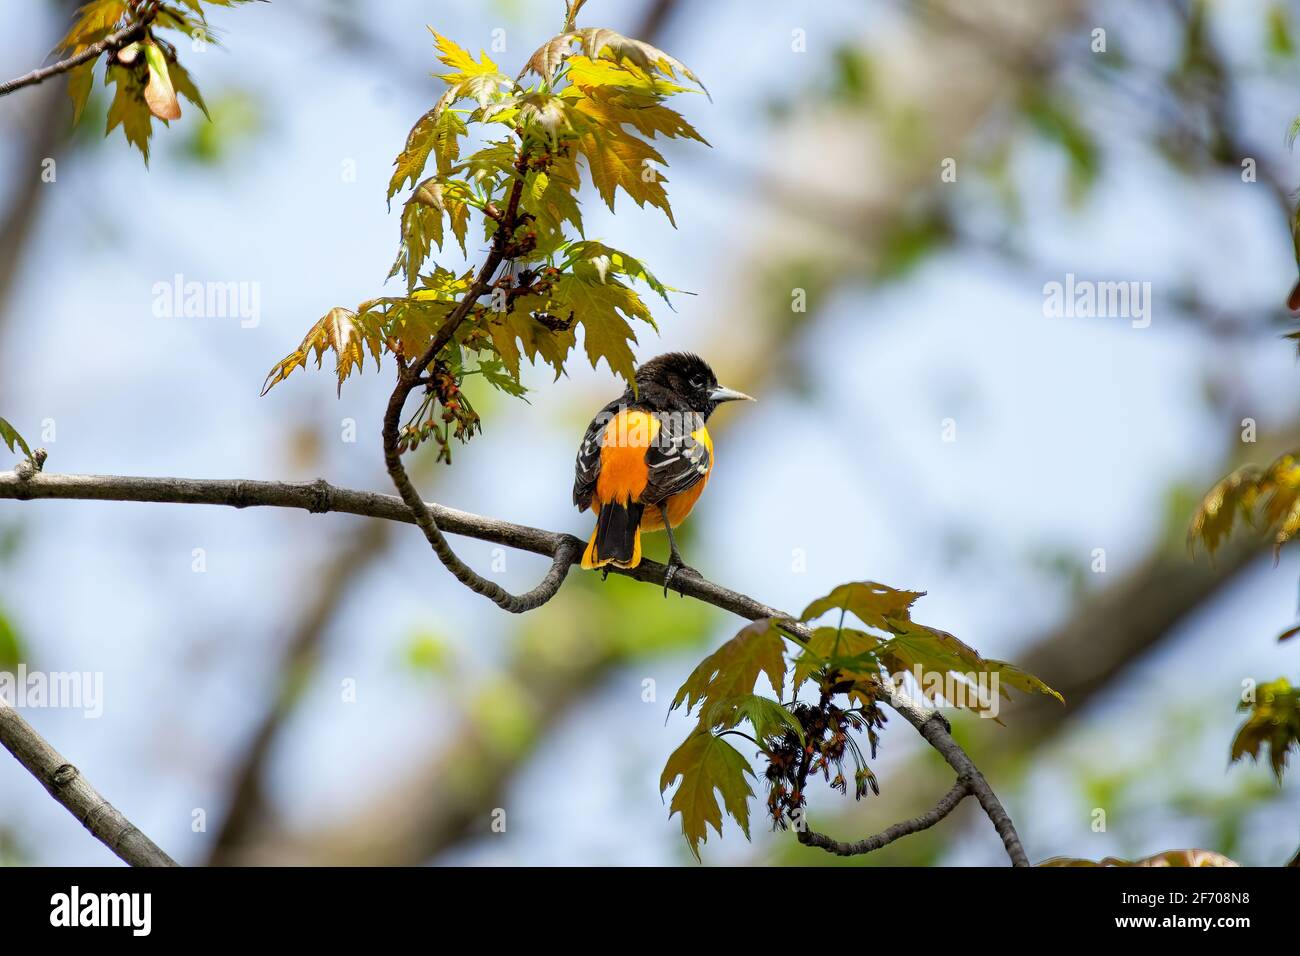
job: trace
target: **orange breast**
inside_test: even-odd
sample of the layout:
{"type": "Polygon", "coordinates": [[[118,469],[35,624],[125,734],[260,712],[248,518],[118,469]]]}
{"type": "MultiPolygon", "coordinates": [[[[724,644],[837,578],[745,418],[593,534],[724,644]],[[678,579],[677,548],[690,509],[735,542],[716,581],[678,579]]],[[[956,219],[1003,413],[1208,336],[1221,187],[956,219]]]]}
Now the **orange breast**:
{"type": "MultiPolygon", "coordinates": [[[[620,412],[605,428],[601,453],[601,467],[591,505],[593,511],[598,513],[602,502],[639,501],[647,486],[649,470],[645,460],[646,454],[660,427],[658,420],[646,412],[632,410],[620,412]]],[[[685,491],[666,499],[665,506],[671,523],[675,529],[689,515],[708,482],[707,472],[698,482],[685,491]]],[[[662,515],[657,507],[646,507],[639,527],[647,532],[664,528],[662,515]]],[[[710,472],[713,464],[713,446],[707,429],[702,426],[691,435],[708,450],[710,472]]]]}
{"type": "Polygon", "coordinates": [[[610,421],[603,434],[600,468],[593,505],[604,502],[638,501],[645,488],[649,474],[645,459],[646,452],[658,431],[660,422],[646,412],[632,410],[621,412],[610,421]]]}

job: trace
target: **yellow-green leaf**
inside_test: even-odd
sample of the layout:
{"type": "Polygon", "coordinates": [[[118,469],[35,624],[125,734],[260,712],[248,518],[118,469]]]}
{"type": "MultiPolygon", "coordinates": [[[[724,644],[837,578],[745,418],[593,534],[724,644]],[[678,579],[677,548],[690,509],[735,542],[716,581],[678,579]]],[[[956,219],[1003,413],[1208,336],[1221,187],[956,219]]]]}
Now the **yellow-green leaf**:
{"type": "Polygon", "coordinates": [[[688,713],[701,702],[750,694],[760,673],[765,673],[778,696],[782,694],[786,668],[784,641],[778,626],[780,618],[763,618],[748,625],[699,664],[678,691],[670,707],[674,709],[684,704],[688,713]]]}
{"type": "Polygon", "coordinates": [[[310,329],[298,349],[279,362],[268,374],[262,391],[263,395],[299,367],[305,367],[309,357],[314,353],[318,369],[322,365],[324,352],[329,349],[336,354],[336,371],[339,392],[344,380],[356,369],[361,368],[367,347],[375,359],[377,368],[383,347],[383,338],[374,322],[358,320],[358,313],[344,308],[333,308],[310,329]]]}
{"type": "Polygon", "coordinates": [[[831,610],[844,610],[854,615],[866,625],[883,630],[890,630],[889,622],[895,619],[908,621],[911,605],[927,592],[900,590],[872,581],[842,584],[828,594],[810,603],[799,618],[803,621],[811,621],[831,610]]]}
{"type": "Polygon", "coordinates": [[[4,442],[11,453],[20,448],[25,457],[31,458],[31,451],[26,441],[16,429],[4,418],[0,418],[0,441],[4,442]]]}
{"type": "Polygon", "coordinates": [[[879,639],[873,635],[851,628],[821,627],[813,630],[799,657],[795,660],[794,667],[793,687],[797,689],[822,666],[837,661],[841,663],[840,669],[847,679],[864,679],[878,672],[878,667],[871,664],[880,645],[879,639]],[[848,667],[845,659],[858,666],[848,667]]]}
{"type": "Polygon", "coordinates": [[[754,795],[744,775],[753,773],[746,758],[724,741],[706,730],[693,732],[670,756],[661,776],[661,793],[667,791],[677,779],[681,781],[672,798],[669,814],[681,814],[682,830],[693,855],[699,860],[699,846],[707,841],[709,825],[721,836],[722,807],[735,819],[748,839],[748,799],[754,795]],[[722,796],[721,808],[714,792],[722,796]]]}

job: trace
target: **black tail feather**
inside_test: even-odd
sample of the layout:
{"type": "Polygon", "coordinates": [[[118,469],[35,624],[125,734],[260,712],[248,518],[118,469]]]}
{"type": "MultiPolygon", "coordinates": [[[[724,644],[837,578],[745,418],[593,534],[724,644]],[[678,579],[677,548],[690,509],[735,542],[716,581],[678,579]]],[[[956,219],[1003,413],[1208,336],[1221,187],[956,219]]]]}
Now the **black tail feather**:
{"type": "Polygon", "coordinates": [[[598,516],[595,537],[595,556],[598,561],[612,560],[625,563],[633,560],[637,532],[644,509],[644,503],[631,502],[626,504],[606,503],[602,505],[598,516]]]}

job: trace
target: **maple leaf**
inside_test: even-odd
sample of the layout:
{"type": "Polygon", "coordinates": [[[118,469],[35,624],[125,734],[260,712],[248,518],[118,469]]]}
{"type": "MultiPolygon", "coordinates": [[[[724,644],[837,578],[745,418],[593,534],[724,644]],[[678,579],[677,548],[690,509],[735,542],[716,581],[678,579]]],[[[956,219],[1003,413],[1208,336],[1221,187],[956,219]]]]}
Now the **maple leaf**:
{"type": "Polygon", "coordinates": [[[548,310],[563,317],[570,315],[583,327],[585,350],[592,367],[596,368],[600,359],[604,359],[612,371],[631,382],[635,374],[634,356],[628,343],[638,341],[628,322],[629,319],[639,319],[655,327],[652,315],[636,292],[616,279],[609,278],[605,281],[593,281],[576,274],[565,274],[557,280],[551,294],[548,310]]]}
{"type": "Polygon", "coordinates": [[[117,88],[108,110],[106,135],[120,124],[128,142],[140,150],[147,166],[149,159],[149,140],[152,134],[152,114],[144,98],[145,84],[138,71],[123,66],[112,65],[106,70],[105,85],[113,84],[117,88]]]}
{"type": "Polygon", "coordinates": [[[445,182],[430,178],[421,183],[404,205],[401,220],[399,252],[389,274],[390,278],[400,272],[404,274],[409,292],[415,288],[420,269],[435,245],[442,250],[444,236],[443,221],[445,217],[463,252],[465,253],[469,214],[468,198],[470,194],[465,183],[454,180],[445,182]]]}
{"type": "Polygon", "coordinates": [[[1269,762],[1276,777],[1280,783],[1292,747],[1300,746],[1300,688],[1293,688],[1284,677],[1272,682],[1258,685],[1254,701],[1242,701],[1238,706],[1239,710],[1251,714],[1238,730],[1231,747],[1231,761],[1236,762],[1248,754],[1258,762],[1264,750],[1268,751],[1269,762]]]}
{"type": "Polygon", "coordinates": [[[709,145],[693,126],[677,112],[662,104],[661,99],[668,92],[683,89],[675,86],[665,91],[664,85],[650,80],[644,83],[621,83],[625,78],[636,79],[634,75],[610,66],[603,61],[594,63],[583,58],[575,58],[568,74],[573,83],[561,95],[579,109],[599,118],[607,124],[631,125],[643,135],[652,138],[661,135],[671,138],[687,138],[709,145]]]}
{"type": "Polygon", "coordinates": [[[1189,549],[1194,550],[1195,543],[1199,538],[1211,555],[1231,531],[1239,515],[1249,519],[1258,495],[1258,483],[1264,472],[1256,466],[1248,465],[1236,470],[1214,485],[1202,500],[1193,517],[1189,530],[1189,549]]]}
{"type": "Polygon", "coordinates": [[[656,149],[644,141],[624,132],[613,120],[602,113],[594,100],[586,99],[578,101],[573,124],[578,134],[576,143],[586,161],[589,174],[599,194],[612,211],[615,207],[615,194],[620,187],[642,208],[648,203],[662,210],[675,227],[675,222],[664,186],[667,180],[654,164],[666,165],[664,158],[656,149]]]}
{"type": "Polygon", "coordinates": [[[568,244],[566,252],[566,260],[559,268],[563,271],[571,268],[575,275],[588,281],[605,281],[609,275],[621,275],[643,282],[672,306],[667,293],[682,291],[665,285],[656,278],[640,260],[597,241],[584,240],[568,244]]]}
{"type": "Polygon", "coordinates": [[[394,160],[395,170],[390,180],[387,196],[389,200],[402,188],[404,182],[414,185],[422,174],[431,153],[435,156],[436,167],[440,175],[446,175],[459,155],[459,137],[467,132],[467,126],[460,116],[449,108],[455,98],[453,89],[444,94],[433,108],[422,116],[411,129],[403,149],[394,160]]]}
{"type": "Polygon", "coordinates": [[[62,50],[70,54],[75,54],[100,41],[124,25],[128,11],[127,0],[93,0],[81,7],[77,12],[77,17],[69,31],[59,45],[62,50]]]}
{"type": "Polygon", "coordinates": [[[20,449],[26,458],[31,458],[32,453],[26,441],[16,429],[4,418],[0,418],[0,441],[3,441],[11,453],[20,449]]]}
{"type": "MultiPolygon", "coordinates": [[[[201,94],[187,71],[175,59],[175,47],[155,37],[156,32],[168,28],[182,33],[188,38],[214,44],[219,42],[208,24],[201,0],[180,0],[190,12],[159,4],[141,38],[106,56],[104,84],[117,86],[109,111],[108,134],[120,124],[129,143],[140,150],[147,165],[153,116],[166,123],[181,116],[178,93],[207,113],[201,94]]],[[[79,54],[130,24],[134,5],[122,0],[92,0],[79,9],[74,23],[58,47],[69,55],[79,54]]],[[[93,85],[94,72],[102,57],[98,55],[68,72],[68,91],[73,103],[74,123],[79,122],[93,85]]],[[[205,0],[212,5],[230,7],[252,0],[205,0]]]]}
{"type": "Polygon", "coordinates": [[[556,157],[548,171],[531,171],[527,174],[524,204],[525,209],[536,217],[538,232],[537,254],[544,255],[556,250],[565,243],[564,226],[567,222],[582,236],[583,230],[581,211],[576,194],[580,184],[575,157],[556,157]]]}
{"type": "Polygon", "coordinates": [[[554,370],[556,380],[563,373],[565,360],[576,343],[576,336],[572,328],[548,328],[533,313],[546,314],[552,303],[549,298],[536,296],[520,296],[512,305],[512,310],[504,313],[489,313],[488,331],[494,347],[504,366],[517,383],[519,381],[521,354],[534,364],[539,358],[554,370]]]}
{"type": "Polygon", "coordinates": [[[329,349],[336,354],[336,372],[340,394],[342,384],[354,368],[361,368],[367,346],[378,365],[383,345],[381,332],[375,323],[359,320],[357,312],[337,307],[332,309],[311,328],[297,349],[278,363],[268,374],[262,392],[262,396],[299,367],[305,368],[309,357],[314,353],[318,369],[322,366],[324,352],[329,349]]]}
{"type": "Polygon", "coordinates": [[[880,639],[873,635],[853,628],[821,627],[813,630],[802,652],[794,664],[793,687],[797,689],[817,670],[824,666],[836,668],[848,679],[865,679],[879,672],[879,661],[875,653],[880,645],[880,639]]]}
{"type": "Polygon", "coordinates": [[[707,841],[709,825],[721,836],[722,814],[715,792],[722,796],[722,805],[748,836],[748,799],[754,795],[744,775],[754,776],[747,759],[723,740],[707,730],[693,732],[670,756],[660,779],[661,793],[666,792],[679,777],[680,781],[671,801],[669,815],[680,814],[683,834],[695,858],[700,861],[699,846],[707,841]]]}
{"type": "Polygon", "coordinates": [[[966,708],[981,714],[994,702],[981,700],[974,690],[981,686],[980,675],[997,675],[999,693],[1009,698],[1003,682],[1024,691],[1042,693],[1064,702],[1063,696],[1036,677],[1006,662],[985,659],[977,651],[948,632],[910,622],[902,632],[880,643],[879,654],[882,664],[892,674],[920,674],[927,679],[919,681],[921,694],[931,701],[939,692],[939,687],[928,680],[931,676],[949,674],[972,689],[972,693],[963,694],[963,702],[966,708]]]}
{"type": "Polygon", "coordinates": [[[805,740],[805,733],[797,718],[785,707],[778,702],[763,696],[750,693],[711,701],[700,710],[700,727],[716,730],[733,728],[743,720],[749,722],[754,731],[754,737],[761,744],[770,740],[780,740],[788,732],[793,732],[802,745],[805,740]]]}
{"type": "Polygon", "coordinates": [[[707,91],[696,75],[680,61],[651,45],[605,28],[585,28],[561,34],[550,39],[531,55],[519,77],[531,72],[539,76],[549,85],[553,85],[560,69],[568,59],[579,51],[592,61],[604,56],[616,64],[629,64],[645,74],[657,73],[671,80],[676,79],[678,73],[697,84],[703,90],[707,91]]]}
{"type": "Polygon", "coordinates": [[[172,83],[177,93],[184,97],[200,109],[206,117],[210,117],[206,104],[200,92],[189,73],[178,60],[171,60],[169,64],[169,72],[172,83]]]}
{"type": "Polygon", "coordinates": [[[837,587],[828,594],[810,603],[800,617],[800,621],[808,621],[818,618],[830,610],[839,609],[851,613],[865,624],[883,630],[890,630],[890,620],[909,621],[910,606],[927,592],[900,590],[871,581],[845,583],[837,587]]]}
{"type": "Polygon", "coordinates": [[[779,626],[780,618],[762,618],[748,625],[698,665],[677,692],[670,706],[671,711],[684,704],[688,714],[698,703],[751,694],[759,674],[765,673],[778,696],[782,693],[786,673],[785,647],[779,626]]]}

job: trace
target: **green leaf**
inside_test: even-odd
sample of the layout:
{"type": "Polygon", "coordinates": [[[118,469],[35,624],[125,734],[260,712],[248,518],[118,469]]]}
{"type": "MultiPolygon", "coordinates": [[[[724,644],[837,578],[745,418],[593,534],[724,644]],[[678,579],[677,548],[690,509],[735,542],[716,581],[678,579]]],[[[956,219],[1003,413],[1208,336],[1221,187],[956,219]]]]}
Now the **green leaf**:
{"type": "Polygon", "coordinates": [[[1231,746],[1231,761],[1236,762],[1247,755],[1258,761],[1266,750],[1272,770],[1280,783],[1291,749],[1300,744],[1300,688],[1293,688],[1287,678],[1280,678],[1272,682],[1258,685],[1254,701],[1242,701],[1237,709],[1251,714],[1238,731],[1231,746]]]}
{"type": "Polygon", "coordinates": [[[890,630],[890,620],[909,621],[910,606],[920,597],[927,593],[895,589],[871,580],[840,585],[828,594],[812,602],[805,609],[799,620],[809,621],[819,617],[831,610],[843,610],[853,614],[866,625],[883,630],[890,630]]]}
{"type": "Polygon", "coordinates": [[[583,240],[570,244],[567,250],[567,261],[561,269],[571,267],[575,275],[588,281],[605,282],[609,275],[620,275],[643,282],[664,299],[672,307],[667,293],[682,291],[665,285],[656,278],[640,260],[600,242],[583,240]]]}
{"type": "Polygon", "coordinates": [[[778,702],[769,698],[751,693],[712,701],[701,709],[700,722],[701,727],[719,730],[734,728],[741,720],[749,722],[754,731],[754,736],[760,743],[783,738],[787,732],[793,732],[802,745],[806,740],[802,726],[790,711],[778,702]]]}
{"type": "MultiPolygon", "coordinates": [[[[936,675],[954,675],[963,682],[980,681],[981,675],[997,675],[999,693],[1008,697],[1004,684],[1029,692],[1043,693],[1064,702],[1061,695],[1038,678],[1006,662],[985,659],[974,649],[947,632],[910,622],[901,633],[881,643],[879,653],[881,661],[891,675],[919,672],[923,680],[919,681],[922,693],[929,699],[933,696],[927,687],[926,679],[936,675]]],[[[980,699],[967,694],[964,705],[976,713],[982,712],[980,699]]]]}
{"type": "Polygon", "coordinates": [[[559,35],[548,41],[530,57],[523,72],[537,74],[549,85],[553,84],[560,69],[568,58],[579,50],[591,60],[597,60],[603,57],[620,66],[626,64],[643,74],[657,73],[672,81],[678,73],[705,89],[698,77],[681,62],[649,44],[604,28],[586,28],[559,35]]]}
{"type": "Polygon", "coordinates": [[[128,142],[140,150],[147,166],[149,159],[149,140],[152,134],[152,114],[144,98],[144,84],[136,71],[117,65],[110,65],[106,72],[105,85],[112,84],[117,88],[108,110],[106,133],[111,133],[114,128],[120,125],[128,142]]]}
{"type": "Polygon", "coordinates": [[[171,79],[176,91],[200,109],[206,117],[211,118],[208,108],[197,86],[188,72],[179,61],[172,61],[169,65],[171,79]]]}
{"type": "Polygon", "coordinates": [[[340,394],[343,381],[355,370],[362,367],[366,349],[370,350],[378,367],[383,346],[383,334],[371,315],[362,316],[351,310],[337,307],[332,309],[311,328],[298,348],[283,359],[269,372],[262,391],[263,396],[300,366],[305,368],[309,357],[314,353],[318,369],[322,366],[324,351],[334,351],[336,358],[336,374],[340,394]]]}
{"type": "Polygon", "coordinates": [[[0,440],[4,441],[10,452],[20,449],[26,458],[30,458],[32,453],[26,441],[16,429],[5,419],[0,418],[0,440]]]}
{"type": "Polygon", "coordinates": [[[748,799],[755,794],[744,777],[753,773],[746,758],[723,740],[706,731],[695,731],[669,758],[660,779],[661,793],[666,792],[679,777],[680,782],[670,804],[670,816],[680,813],[683,834],[694,856],[700,860],[699,846],[707,841],[709,825],[721,836],[722,814],[715,792],[721,795],[726,812],[738,823],[748,839],[748,799]]]}
{"type": "Polygon", "coordinates": [[[93,86],[95,61],[90,61],[70,71],[68,75],[68,92],[73,104],[74,115],[73,124],[79,122],[93,86]]]}
{"type": "Polygon", "coordinates": [[[547,310],[562,318],[571,318],[582,326],[584,333],[584,347],[593,369],[603,357],[613,372],[630,382],[635,378],[635,361],[629,342],[634,343],[638,340],[628,323],[628,319],[639,319],[655,327],[652,315],[636,292],[617,280],[610,278],[603,282],[571,273],[563,275],[557,280],[551,294],[547,310]]]}
{"type": "Polygon", "coordinates": [[[434,156],[439,175],[448,175],[459,156],[459,137],[467,132],[466,124],[460,116],[449,108],[455,97],[454,88],[443,95],[434,107],[419,119],[408,135],[404,150],[394,159],[395,170],[390,180],[387,196],[389,200],[407,183],[414,185],[423,173],[431,152],[434,156]]]}
{"type": "Polygon", "coordinates": [[[514,397],[524,398],[528,391],[505,367],[504,363],[498,359],[480,358],[478,362],[478,367],[468,374],[481,374],[490,385],[514,397]]]}
{"type": "Polygon", "coordinates": [[[678,691],[670,707],[671,711],[684,704],[688,713],[699,703],[737,697],[752,693],[759,674],[765,673],[779,697],[782,693],[786,672],[785,647],[777,618],[764,618],[751,623],[699,664],[678,691]]]}
{"type": "Polygon", "coordinates": [[[823,666],[835,667],[848,679],[865,679],[878,673],[879,663],[876,653],[880,645],[879,638],[866,632],[850,628],[821,627],[813,630],[809,640],[794,665],[793,687],[797,689],[817,670],[823,666]]]}

